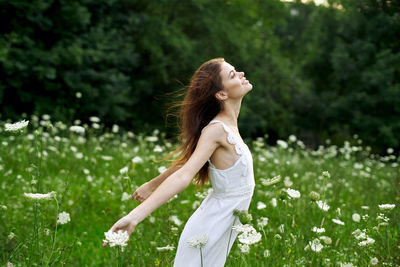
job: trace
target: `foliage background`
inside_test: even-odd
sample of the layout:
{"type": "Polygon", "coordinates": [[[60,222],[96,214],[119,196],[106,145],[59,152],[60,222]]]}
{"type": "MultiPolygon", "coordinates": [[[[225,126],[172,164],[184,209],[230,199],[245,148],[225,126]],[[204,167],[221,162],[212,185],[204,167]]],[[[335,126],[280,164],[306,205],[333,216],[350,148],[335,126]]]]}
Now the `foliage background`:
{"type": "Polygon", "coordinates": [[[58,0],[8,1],[0,0],[0,114],[3,119],[18,120],[21,114],[50,114],[53,119],[71,123],[77,118],[87,123],[89,116],[98,116],[107,127],[116,124],[135,132],[149,131],[155,127],[166,130],[170,136],[174,135],[175,122],[165,119],[166,109],[172,100],[167,93],[174,92],[188,83],[192,74],[201,63],[213,57],[223,57],[239,70],[243,70],[253,85],[253,91],[244,99],[239,121],[242,136],[246,138],[268,135],[270,144],[293,133],[310,146],[322,144],[324,139],[329,138],[337,144],[356,134],[376,151],[382,152],[388,147],[399,148],[400,108],[399,0],[345,0],[329,1],[329,7],[321,5],[283,2],[276,0],[261,1],[253,0],[188,0],[184,1],[170,0],[147,1],[141,0],[58,0]],[[75,97],[78,92],[82,94],[81,98],[75,97]]]}

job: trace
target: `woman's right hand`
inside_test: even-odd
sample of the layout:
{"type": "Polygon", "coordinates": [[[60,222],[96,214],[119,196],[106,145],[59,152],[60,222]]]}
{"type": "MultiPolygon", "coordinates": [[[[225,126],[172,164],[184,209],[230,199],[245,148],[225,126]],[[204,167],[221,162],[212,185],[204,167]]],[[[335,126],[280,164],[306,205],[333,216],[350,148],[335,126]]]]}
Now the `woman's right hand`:
{"type": "Polygon", "coordinates": [[[154,190],[154,189],[149,182],[146,182],[138,188],[136,190],[133,194],[132,196],[132,200],[136,199],[135,198],[139,201],[142,202],[148,198],[152,193],[154,190]]]}

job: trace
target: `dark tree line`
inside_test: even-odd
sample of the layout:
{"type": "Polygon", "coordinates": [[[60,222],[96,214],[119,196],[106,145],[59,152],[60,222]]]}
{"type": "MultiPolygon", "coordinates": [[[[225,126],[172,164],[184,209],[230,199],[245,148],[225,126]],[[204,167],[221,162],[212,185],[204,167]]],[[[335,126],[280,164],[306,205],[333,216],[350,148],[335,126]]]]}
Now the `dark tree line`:
{"type": "MultiPolygon", "coordinates": [[[[118,124],[124,128],[138,132],[150,130],[155,127],[164,128],[166,108],[172,100],[166,94],[181,88],[188,83],[191,75],[199,65],[210,58],[223,57],[238,69],[245,71],[254,89],[243,101],[239,122],[243,137],[254,137],[268,134],[270,142],[295,134],[309,144],[317,145],[327,138],[339,143],[356,134],[378,151],[391,147],[399,148],[400,116],[399,50],[400,22],[400,0],[354,0],[330,1],[330,7],[281,2],[277,0],[262,1],[252,0],[223,1],[219,0],[154,1],[136,0],[60,0],[6,1],[0,0],[0,119],[19,119],[21,113],[51,114],[53,119],[71,123],[75,118],[84,120],[91,116],[99,116],[106,125],[118,124]],[[78,92],[82,94],[81,98],[75,97],[78,92]]],[[[175,124],[171,121],[167,130],[171,133],[175,124]]]]}

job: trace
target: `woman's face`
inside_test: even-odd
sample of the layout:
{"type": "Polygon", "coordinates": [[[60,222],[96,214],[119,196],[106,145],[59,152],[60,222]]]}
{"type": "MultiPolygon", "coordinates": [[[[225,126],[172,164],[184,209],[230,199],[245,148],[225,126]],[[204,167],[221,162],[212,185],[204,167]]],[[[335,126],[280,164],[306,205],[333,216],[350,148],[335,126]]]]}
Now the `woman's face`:
{"type": "Polygon", "coordinates": [[[252,85],[245,77],[243,72],[237,72],[234,67],[230,64],[224,61],[221,65],[221,72],[220,74],[222,78],[223,90],[227,93],[228,97],[233,99],[242,97],[246,94],[252,89],[252,85]]]}

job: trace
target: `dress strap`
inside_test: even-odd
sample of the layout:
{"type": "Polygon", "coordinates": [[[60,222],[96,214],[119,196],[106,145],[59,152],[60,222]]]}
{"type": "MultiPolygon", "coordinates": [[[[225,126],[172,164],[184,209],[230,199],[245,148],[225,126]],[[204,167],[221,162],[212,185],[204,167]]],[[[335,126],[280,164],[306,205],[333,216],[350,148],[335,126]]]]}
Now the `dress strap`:
{"type": "MultiPolygon", "coordinates": [[[[242,153],[242,147],[241,147],[239,142],[237,141],[235,136],[230,128],[221,121],[219,120],[212,120],[208,123],[211,124],[219,122],[221,123],[225,131],[228,133],[227,138],[228,142],[231,144],[235,145],[235,150],[237,154],[241,155],[242,153]]],[[[207,125],[202,129],[202,131],[200,132],[202,132],[207,125]]]]}

